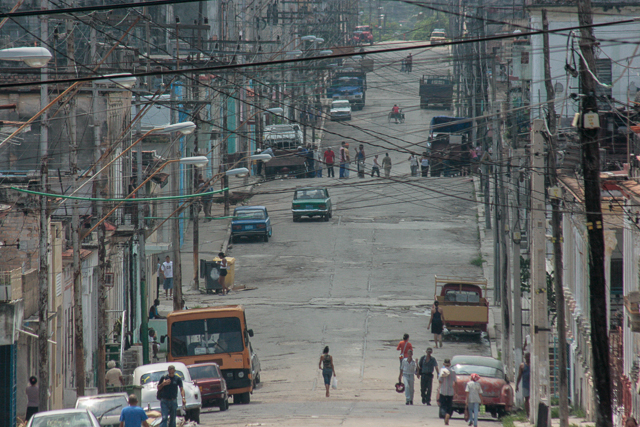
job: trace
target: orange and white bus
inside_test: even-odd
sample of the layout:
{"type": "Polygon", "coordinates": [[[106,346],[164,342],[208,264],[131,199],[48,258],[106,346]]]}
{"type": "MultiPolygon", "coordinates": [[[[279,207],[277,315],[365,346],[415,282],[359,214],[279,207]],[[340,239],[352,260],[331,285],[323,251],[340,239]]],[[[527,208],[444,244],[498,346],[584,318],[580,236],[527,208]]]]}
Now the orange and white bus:
{"type": "Polygon", "coordinates": [[[255,384],[252,375],[252,356],[249,338],[253,336],[253,330],[247,328],[244,306],[238,305],[176,311],[171,313],[167,317],[168,344],[167,353],[167,361],[180,361],[187,365],[209,362],[214,362],[218,364],[226,381],[229,394],[234,395],[234,403],[249,403],[251,393],[255,384]]]}

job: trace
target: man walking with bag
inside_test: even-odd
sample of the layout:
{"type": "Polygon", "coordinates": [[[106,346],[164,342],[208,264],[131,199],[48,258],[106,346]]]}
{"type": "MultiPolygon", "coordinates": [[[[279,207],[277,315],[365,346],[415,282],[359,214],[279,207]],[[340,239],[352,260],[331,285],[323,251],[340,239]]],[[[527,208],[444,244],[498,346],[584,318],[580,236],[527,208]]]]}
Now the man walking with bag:
{"type": "Polygon", "coordinates": [[[426,348],[426,355],[421,357],[418,363],[418,371],[417,375],[421,382],[421,391],[422,403],[430,406],[433,379],[434,375],[434,368],[438,376],[439,374],[439,370],[436,359],[432,355],[432,348],[426,348]]]}
{"type": "Polygon", "coordinates": [[[413,405],[414,389],[414,377],[416,374],[416,361],[412,358],[413,352],[412,350],[407,350],[407,357],[402,360],[398,382],[402,381],[405,387],[405,391],[406,405],[413,405]]]}
{"type": "Polygon", "coordinates": [[[456,380],[456,375],[455,371],[451,369],[450,359],[444,359],[444,365],[439,375],[440,389],[440,412],[441,418],[444,414],[444,424],[449,426],[449,421],[453,411],[452,405],[454,393],[454,387],[456,380]]]}

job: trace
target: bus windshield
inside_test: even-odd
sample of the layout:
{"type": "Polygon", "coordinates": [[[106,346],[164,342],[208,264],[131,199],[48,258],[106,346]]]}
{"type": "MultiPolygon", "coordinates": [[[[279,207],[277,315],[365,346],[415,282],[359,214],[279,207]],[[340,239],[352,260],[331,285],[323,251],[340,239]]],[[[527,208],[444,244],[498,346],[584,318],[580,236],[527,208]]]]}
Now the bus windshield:
{"type": "Polygon", "coordinates": [[[171,324],[171,355],[175,357],[194,356],[210,354],[241,352],[244,350],[244,346],[240,319],[236,317],[228,317],[226,318],[215,318],[181,321],[171,324]]]}

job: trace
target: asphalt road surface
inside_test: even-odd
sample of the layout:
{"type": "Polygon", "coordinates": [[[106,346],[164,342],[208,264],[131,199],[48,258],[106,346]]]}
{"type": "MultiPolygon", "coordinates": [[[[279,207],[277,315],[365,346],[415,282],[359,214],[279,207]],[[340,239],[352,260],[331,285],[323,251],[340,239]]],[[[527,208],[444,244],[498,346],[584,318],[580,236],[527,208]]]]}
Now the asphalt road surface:
{"type": "MultiPolygon", "coordinates": [[[[270,181],[257,186],[251,204],[268,206],[275,231],[269,242],[245,241],[230,246],[229,255],[237,259],[236,284],[247,288],[226,296],[204,296],[198,301],[189,301],[189,305],[242,304],[246,307],[248,323],[255,333],[252,343],[262,362],[261,382],[248,405],[232,405],[226,412],[206,408],[201,418],[202,425],[251,426],[324,426],[335,425],[358,426],[443,425],[437,416],[437,406],[421,406],[418,380],[414,406],[405,406],[404,395],[394,392],[398,376],[398,343],[407,332],[419,358],[432,343],[427,312],[434,298],[434,274],[481,277],[482,271],[469,262],[479,254],[476,212],[469,178],[422,178],[409,176],[408,152],[425,145],[430,117],[451,112],[419,110],[418,85],[420,74],[433,72],[433,66],[446,73],[448,49],[439,47],[423,53],[414,52],[414,71],[410,74],[399,72],[399,61],[406,53],[376,57],[376,71],[370,74],[366,108],[353,114],[353,121],[342,123],[327,122],[322,145],[337,148],[342,140],[349,141],[352,152],[356,144],[363,143],[368,157],[389,152],[393,162],[392,178],[358,178],[354,170],[349,179],[325,178],[270,181]],[[294,188],[307,185],[327,186],[334,202],[333,218],[328,222],[317,219],[293,222],[290,208],[294,188]],[[323,346],[329,345],[340,386],[326,399],[318,362],[323,346]],[[395,102],[404,108],[407,117],[404,124],[388,124],[386,115],[395,102]]],[[[434,353],[439,363],[457,354],[491,355],[487,336],[451,336],[434,353]]],[[[450,425],[465,426],[459,415],[450,425]]]]}

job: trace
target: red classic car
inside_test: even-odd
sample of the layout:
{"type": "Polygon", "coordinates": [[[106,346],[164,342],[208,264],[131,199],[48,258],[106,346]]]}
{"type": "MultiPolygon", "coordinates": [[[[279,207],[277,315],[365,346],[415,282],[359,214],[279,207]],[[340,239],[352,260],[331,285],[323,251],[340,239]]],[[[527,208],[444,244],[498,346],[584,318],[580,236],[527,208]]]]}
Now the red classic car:
{"type": "Polygon", "coordinates": [[[221,373],[219,366],[215,363],[201,363],[187,366],[189,373],[194,384],[200,388],[203,408],[206,404],[220,407],[220,411],[225,411],[229,408],[228,393],[226,382],[221,373]]]}
{"type": "Polygon", "coordinates": [[[465,387],[472,373],[477,373],[480,377],[480,383],[483,391],[482,398],[482,404],[486,406],[486,411],[494,417],[501,417],[510,412],[513,405],[514,392],[505,374],[502,362],[491,357],[475,356],[454,356],[451,360],[451,365],[456,374],[456,382],[454,388],[453,410],[457,412],[464,413],[466,398],[465,387]]]}

